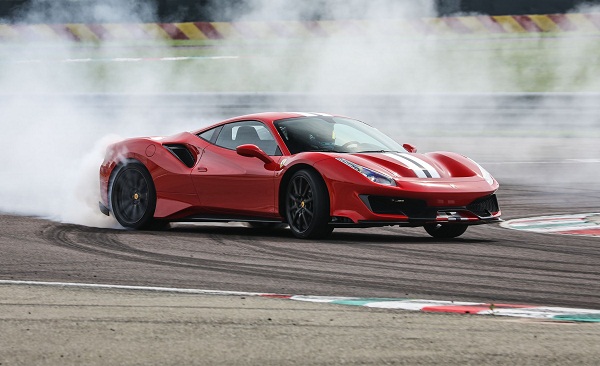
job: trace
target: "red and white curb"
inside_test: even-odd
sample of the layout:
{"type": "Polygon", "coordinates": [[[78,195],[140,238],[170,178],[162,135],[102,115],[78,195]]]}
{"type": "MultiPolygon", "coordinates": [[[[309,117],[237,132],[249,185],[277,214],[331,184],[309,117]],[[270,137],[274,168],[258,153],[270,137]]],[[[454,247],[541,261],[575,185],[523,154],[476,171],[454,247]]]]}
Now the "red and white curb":
{"type": "Polygon", "coordinates": [[[552,234],[587,236],[597,237],[600,236],[600,213],[583,213],[579,214],[557,215],[515,219],[506,221],[499,224],[503,227],[516,230],[552,234]]]}
{"type": "Polygon", "coordinates": [[[554,307],[508,304],[499,304],[468,302],[409,299],[346,298],[333,298],[309,296],[291,296],[290,299],[304,301],[360,306],[375,308],[444,313],[452,313],[518,317],[542,319],[558,321],[587,322],[600,322],[600,310],[559,307],[554,307]]]}
{"type": "Polygon", "coordinates": [[[309,302],[356,306],[362,306],[371,308],[390,309],[442,313],[452,313],[530,318],[558,321],[581,322],[600,322],[600,310],[575,308],[538,306],[509,304],[498,304],[471,302],[443,301],[418,299],[386,298],[335,297],[319,296],[291,295],[268,293],[247,292],[176,288],[96,284],[51,282],[0,280],[0,285],[20,285],[43,286],[127,290],[134,290],[192,294],[209,295],[252,296],[270,298],[286,299],[309,302]]]}

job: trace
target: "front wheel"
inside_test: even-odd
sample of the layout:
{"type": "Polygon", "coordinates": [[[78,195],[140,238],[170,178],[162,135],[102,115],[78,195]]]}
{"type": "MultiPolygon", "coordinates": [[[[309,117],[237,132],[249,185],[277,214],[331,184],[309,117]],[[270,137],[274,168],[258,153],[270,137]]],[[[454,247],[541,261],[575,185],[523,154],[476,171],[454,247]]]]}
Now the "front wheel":
{"type": "Polygon", "coordinates": [[[300,170],[293,175],[287,187],[286,195],[285,216],[292,232],[297,238],[321,238],[329,235],[333,229],[329,224],[329,212],[330,208],[328,191],[320,175],[316,171],[306,169],[300,170]]]}
{"type": "Polygon", "coordinates": [[[118,167],[111,182],[109,195],[111,203],[111,208],[114,215],[117,220],[123,227],[137,229],[150,229],[154,227],[155,223],[153,217],[156,206],[156,194],[152,178],[144,166],[141,163],[133,162],[118,167]]]}
{"type": "Polygon", "coordinates": [[[428,224],[424,226],[424,228],[428,234],[435,238],[442,239],[449,239],[458,237],[464,233],[467,229],[468,225],[454,224],[428,224]]]}

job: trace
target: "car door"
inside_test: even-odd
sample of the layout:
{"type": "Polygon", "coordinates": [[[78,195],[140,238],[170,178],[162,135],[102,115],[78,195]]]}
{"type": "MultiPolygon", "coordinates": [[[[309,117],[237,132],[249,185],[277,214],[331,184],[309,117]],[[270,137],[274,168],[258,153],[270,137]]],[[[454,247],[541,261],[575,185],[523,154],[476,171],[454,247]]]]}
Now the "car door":
{"type": "Polygon", "coordinates": [[[271,133],[263,123],[256,121],[243,121],[224,125],[213,142],[205,148],[201,157],[192,173],[192,178],[202,207],[209,213],[220,215],[241,216],[278,217],[278,211],[275,205],[275,171],[265,169],[264,163],[257,158],[245,157],[238,155],[235,150],[237,146],[244,144],[253,144],[258,146],[277,162],[281,161],[281,151],[271,133]]]}

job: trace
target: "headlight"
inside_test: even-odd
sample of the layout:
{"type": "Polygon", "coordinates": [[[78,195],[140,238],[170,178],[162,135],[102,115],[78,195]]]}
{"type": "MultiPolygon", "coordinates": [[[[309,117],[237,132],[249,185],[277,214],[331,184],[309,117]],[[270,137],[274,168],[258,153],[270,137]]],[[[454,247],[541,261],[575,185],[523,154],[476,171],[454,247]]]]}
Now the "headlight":
{"type": "Polygon", "coordinates": [[[393,186],[397,186],[393,178],[383,173],[370,169],[347,160],[342,158],[335,158],[339,161],[345,164],[360,173],[372,182],[384,185],[393,186]]]}

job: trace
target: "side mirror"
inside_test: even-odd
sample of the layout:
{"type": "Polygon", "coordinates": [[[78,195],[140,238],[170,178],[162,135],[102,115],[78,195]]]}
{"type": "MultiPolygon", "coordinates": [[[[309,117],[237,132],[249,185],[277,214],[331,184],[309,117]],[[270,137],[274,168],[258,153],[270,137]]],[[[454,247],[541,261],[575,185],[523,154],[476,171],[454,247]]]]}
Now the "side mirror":
{"type": "Polygon", "coordinates": [[[269,170],[276,170],[275,168],[279,166],[274,160],[261,149],[257,146],[252,144],[246,144],[242,145],[239,145],[236,149],[237,154],[241,156],[248,157],[254,157],[259,159],[265,163],[265,168],[269,170]]]}
{"type": "Polygon", "coordinates": [[[406,143],[402,145],[407,151],[411,153],[415,153],[417,152],[417,148],[413,145],[406,143]]]}

